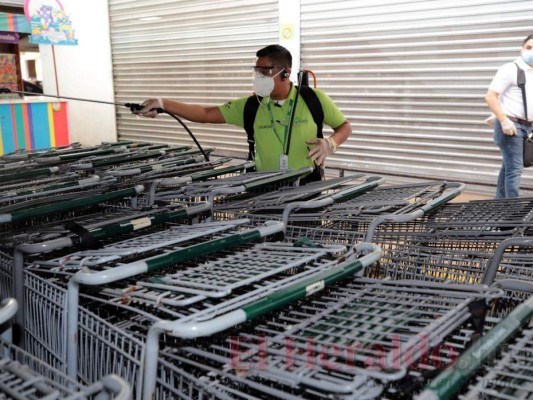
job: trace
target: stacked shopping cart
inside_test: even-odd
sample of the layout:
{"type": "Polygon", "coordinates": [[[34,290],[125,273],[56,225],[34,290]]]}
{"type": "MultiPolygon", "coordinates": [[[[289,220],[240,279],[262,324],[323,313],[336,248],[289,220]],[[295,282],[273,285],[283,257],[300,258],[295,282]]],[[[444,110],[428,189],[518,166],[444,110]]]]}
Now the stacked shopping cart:
{"type": "Polygon", "coordinates": [[[528,358],[531,267],[533,263],[530,238],[532,199],[451,203],[465,188],[461,183],[433,181],[391,186],[381,177],[359,174],[299,186],[299,182],[310,170],[253,172],[253,163],[234,163],[229,158],[209,159],[185,146],[171,148],[159,144],[126,142],[85,148],[79,145],[30,153],[18,152],[0,159],[0,172],[9,186],[0,195],[0,287],[4,298],[14,296],[20,307],[14,318],[13,340],[4,340],[4,347],[19,345],[30,356],[62,375],[61,382],[79,393],[96,384],[101,391],[108,379],[128,382],[136,399],[214,398],[227,399],[400,399],[419,394],[425,398],[448,398],[443,388],[454,387],[464,398],[475,398],[483,390],[528,394],[527,366],[508,383],[500,370],[518,370],[521,357],[502,353],[502,359],[490,356],[498,345],[510,343],[528,358]],[[455,360],[468,360],[471,370],[457,372],[455,360]],[[471,358],[489,353],[475,364],[471,358]]]}
{"type": "MultiPolygon", "coordinates": [[[[132,396],[130,385],[126,381],[115,375],[109,375],[100,380],[89,385],[82,385],[75,381],[70,379],[65,375],[11,343],[9,331],[0,332],[2,336],[0,343],[0,393],[2,399],[32,400],[43,399],[55,400],[66,399],[99,399],[130,400],[132,396]]],[[[0,326],[4,326],[17,311],[17,302],[13,299],[6,299],[0,305],[0,326]]]]}

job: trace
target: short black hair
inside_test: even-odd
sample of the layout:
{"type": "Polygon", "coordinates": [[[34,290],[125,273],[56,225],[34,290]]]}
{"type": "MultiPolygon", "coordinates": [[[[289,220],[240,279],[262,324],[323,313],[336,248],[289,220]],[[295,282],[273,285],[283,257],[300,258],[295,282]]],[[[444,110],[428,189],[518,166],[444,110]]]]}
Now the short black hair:
{"type": "Polygon", "coordinates": [[[522,48],[529,40],[533,39],[533,34],[528,35],[525,39],[524,39],[522,43],[522,48]]]}
{"type": "Polygon", "coordinates": [[[267,57],[273,62],[277,65],[283,65],[287,67],[292,67],[292,56],[290,52],[284,47],[280,45],[269,45],[257,51],[256,55],[259,59],[259,57],[267,57]]]}

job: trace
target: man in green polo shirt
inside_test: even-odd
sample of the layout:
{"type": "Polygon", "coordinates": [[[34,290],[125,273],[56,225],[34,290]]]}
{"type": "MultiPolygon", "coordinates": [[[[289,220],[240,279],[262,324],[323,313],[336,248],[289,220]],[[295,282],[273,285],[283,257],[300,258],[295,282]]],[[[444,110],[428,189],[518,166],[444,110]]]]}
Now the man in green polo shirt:
{"type": "MultiPolygon", "coordinates": [[[[324,114],[324,123],[334,130],[333,134],[327,138],[317,138],[317,128],[308,106],[301,98],[296,102],[296,89],[289,79],[292,65],[292,56],[288,50],[278,45],[270,45],[256,52],[257,60],[253,68],[255,72],[254,91],[259,103],[253,126],[256,150],[256,167],[258,171],[285,169],[298,169],[308,166],[324,166],[326,158],[348,139],[352,131],[350,124],[331,99],[319,89],[313,89],[318,98],[324,114]],[[289,135],[289,126],[292,111],[294,114],[292,130],[289,135]]],[[[157,113],[155,109],[162,108],[169,112],[191,121],[203,123],[228,123],[244,128],[244,109],[248,97],[243,97],[216,107],[207,107],[160,98],[146,100],[139,114],[148,117],[155,117],[157,113]]]]}

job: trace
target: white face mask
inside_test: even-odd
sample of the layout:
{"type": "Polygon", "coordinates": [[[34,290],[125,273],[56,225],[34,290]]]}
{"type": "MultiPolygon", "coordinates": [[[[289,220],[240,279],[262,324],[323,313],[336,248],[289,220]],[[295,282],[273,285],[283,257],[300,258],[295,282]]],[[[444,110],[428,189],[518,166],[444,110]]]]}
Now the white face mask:
{"type": "Polygon", "coordinates": [[[272,77],[266,77],[259,74],[255,75],[253,82],[254,91],[256,95],[262,97],[266,97],[270,95],[273,90],[275,85],[274,78],[280,74],[284,69],[282,70],[272,77]]]}
{"type": "Polygon", "coordinates": [[[523,50],[521,55],[526,64],[531,65],[533,65],[533,50],[523,50]]]}

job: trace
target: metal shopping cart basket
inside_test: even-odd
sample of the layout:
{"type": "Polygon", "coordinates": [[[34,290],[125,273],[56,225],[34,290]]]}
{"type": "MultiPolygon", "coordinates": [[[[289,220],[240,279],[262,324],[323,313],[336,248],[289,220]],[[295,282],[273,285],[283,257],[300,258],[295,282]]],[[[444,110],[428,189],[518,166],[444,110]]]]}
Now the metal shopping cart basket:
{"type": "MultiPolygon", "coordinates": [[[[501,290],[478,285],[455,285],[408,281],[384,281],[352,278],[338,283],[303,300],[291,303],[287,300],[278,304],[270,299],[243,307],[238,316],[234,313],[218,317],[222,321],[231,318],[240,322],[254,318],[259,318],[255,324],[249,323],[205,340],[166,342],[160,353],[157,398],[227,398],[244,399],[248,396],[255,398],[294,398],[363,399],[378,398],[387,386],[403,378],[408,370],[426,362],[422,359],[442,344],[444,339],[470,319],[469,305],[481,300],[489,301],[502,295],[501,290]]],[[[284,297],[291,296],[289,289],[281,293],[284,297]]],[[[184,338],[192,330],[182,329],[184,338]]],[[[145,391],[145,399],[151,393],[145,391]]],[[[152,387],[147,383],[146,390],[152,387]]]]}
{"type": "Polygon", "coordinates": [[[49,158],[60,157],[60,161],[70,161],[85,157],[123,152],[134,148],[150,146],[151,144],[147,142],[119,141],[115,142],[103,142],[97,145],[89,146],[85,146],[77,142],[64,146],[36,149],[18,149],[13,152],[0,156],[0,164],[24,161],[37,161],[46,164],[47,162],[42,160],[49,158]],[[69,156],[75,154],[74,158],[69,156]]]}
{"type": "MultiPolygon", "coordinates": [[[[70,379],[65,375],[20,349],[4,338],[0,339],[0,398],[4,400],[29,400],[46,399],[51,400],[102,399],[127,400],[131,399],[131,389],[129,384],[116,375],[110,375],[88,386],[82,385],[70,379]]],[[[0,326],[7,321],[16,313],[17,305],[15,299],[6,299],[0,305],[0,326]]]]}
{"type": "Polygon", "coordinates": [[[268,220],[281,220],[286,223],[288,222],[286,217],[292,210],[288,204],[298,203],[298,209],[321,209],[343,198],[346,199],[358,196],[379,186],[384,180],[379,177],[368,177],[362,174],[314,182],[303,186],[291,187],[283,187],[274,191],[260,194],[242,199],[237,195],[235,199],[230,196],[215,203],[214,208],[214,218],[221,220],[246,217],[259,223],[268,220]]]}
{"type": "Polygon", "coordinates": [[[314,213],[308,215],[294,214],[290,219],[290,225],[330,228],[346,230],[361,230],[361,224],[367,224],[379,215],[405,215],[416,211],[430,203],[436,206],[436,198],[441,202],[448,201],[459,195],[464,188],[464,184],[441,181],[432,181],[414,184],[404,185],[383,186],[347,201],[341,201],[328,207],[318,214],[314,213]]]}
{"type": "MultiPolygon", "coordinates": [[[[504,277],[525,280],[533,279],[531,252],[531,239],[527,237],[513,237],[512,230],[510,239],[500,231],[494,235],[478,228],[477,224],[468,230],[470,221],[461,215],[462,222],[456,221],[452,230],[447,222],[440,230],[432,221],[427,222],[428,232],[390,231],[383,229],[374,236],[374,241],[383,249],[383,255],[380,261],[366,271],[369,277],[389,277],[395,279],[409,279],[488,284],[494,280],[504,277]],[[487,271],[494,271],[494,276],[483,278],[487,271]]],[[[440,210],[435,214],[440,215],[440,210]]]]}
{"type": "MultiPolygon", "coordinates": [[[[196,203],[191,205],[185,204],[168,207],[160,207],[131,213],[113,218],[109,214],[104,221],[90,221],[78,219],[71,231],[62,232],[56,232],[52,235],[48,232],[43,232],[42,236],[38,232],[32,235],[31,239],[16,246],[12,257],[4,253],[0,260],[7,260],[7,265],[0,267],[0,288],[5,288],[4,293],[12,293],[21,305],[24,306],[24,270],[27,256],[34,260],[45,257],[57,257],[71,253],[78,248],[84,248],[99,249],[110,243],[121,241],[152,232],[165,229],[170,224],[186,224],[197,223],[210,216],[211,205],[207,203],[196,203]]],[[[17,314],[16,321],[19,326],[24,326],[24,307],[17,314]]]]}
{"type": "Polygon", "coordinates": [[[0,156],[0,164],[22,161],[25,161],[33,157],[37,157],[43,154],[54,152],[59,152],[59,153],[72,151],[76,151],[82,147],[81,143],[77,142],[74,142],[67,145],[47,148],[36,149],[32,149],[20,148],[8,153],[6,153],[0,156]]]}
{"type": "MultiPolygon", "coordinates": [[[[202,171],[196,171],[190,175],[163,177],[159,180],[155,180],[153,191],[165,188],[170,189],[170,188],[177,189],[186,184],[208,181],[210,182],[228,178],[241,176],[244,173],[255,166],[255,162],[249,161],[243,163],[221,167],[218,165],[221,160],[225,162],[229,160],[226,158],[222,158],[214,161],[210,161],[210,163],[216,163],[215,168],[202,171]]],[[[265,173],[258,176],[265,176],[265,173]]]]}
{"type": "Polygon", "coordinates": [[[169,152],[190,150],[190,146],[182,146],[170,147],[165,144],[141,143],[125,143],[116,143],[112,145],[104,144],[94,147],[85,147],[76,151],[48,152],[30,160],[40,165],[72,164],[84,163],[84,161],[98,161],[111,160],[117,158],[121,158],[121,155],[127,157],[136,157],[141,154],[148,154],[149,152],[160,153],[168,148],[169,152]]]}
{"type": "Polygon", "coordinates": [[[458,183],[436,182],[426,182],[421,184],[384,187],[379,187],[354,198],[348,197],[347,202],[341,195],[335,200],[335,204],[313,213],[291,213],[301,207],[307,207],[306,203],[291,203],[284,212],[284,219],[287,223],[286,236],[290,240],[304,236],[315,242],[341,241],[352,243],[360,241],[369,242],[375,241],[374,235],[386,233],[393,238],[399,233],[426,231],[425,222],[428,216],[461,193],[466,185],[458,183]]]}
{"type": "MultiPolygon", "coordinates": [[[[140,162],[154,161],[177,155],[184,157],[196,156],[202,153],[198,150],[189,150],[189,147],[167,147],[159,149],[141,148],[134,151],[127,152],[109,156],[83,159],[69,164],[69,168],[74,171],[83,172],[92,171],[100,173],[108,169],[118,166],[130,165],[131,166],[138,164],[140,162]]],[[[212,148],[204,149],[208,154],[215,150],[212,148]]]]}
{"type": "Polygon", "coordinates": [[[133,201],[142,190],[142,186],[91,195],[77,193],[73,194],[65,194],[27,201],[6,206],[0,209],[0,288],[3,294],[13,296],[13,250],[19,243],[29,243],[41,240],[48,240],[69,234],[69,230],[65,225],[77,222],[77,226],[89,226],[105,220],[109,223],[116,219],[126,215],[132,216],[137,204],[133,201]],[[90,219],[91,223],[84,223],[90,219]]]}
{"type": "MultiPolygon", "coordinates": [[[[106,369],[121,368],[107,361],[110,356],[128,360],[128,367],[116,372],[139,380],[145,351],[144,344],[148,326],[156,321],[165,320],[207,318],[262,297],[271,291],[297,281],[341,263],[348,254],[345,246],[331,246],[323,248],[290,246],[286,243],[264,243],[255,245],[249,240],[283,231],[283,224],[275,223],[265,227],[210,240],[202,237],[199,243],[180,249],[147,259],[118,264],[116,268],[108,268],[113,258],[105,253],[94,254],[95,259],[83,257],[83,266],[90,267],[91,271],[82,270],[68,277],[69,302],[69,372],[77,372],[84,379],[92,374],[105,374],[113,371],[106,369]],[[81,347],[80,361],[76,361],[76,347],[81,347]],[[95,370],[93,365],[98,365],[107,370],[95,370]],[[100,352],[92,352],[90,348],[100,348],[100,352]],[[75,294],[82,288],[82,297],[75,294]],[[106,257],[110,260],[102,265],[106,257]],[[158,274],[154,268],[162,269],[158,274]],[[79,297],[80,305],[75,304],[79,297]]],[[[41,284],[52,285],[64,289],[66,272],[73,266],[73,273],[80,268],[80,258],[68,257],[68,264],[58,268],[58,262],[42,262],[41,271],[28,270],[27,282],[32,279],[41,284]],[[49,266],[54,268],[46,273],[49,266]]],[[[229,221],[205,225],[217,226],[227,225],[229,221]]],[[[44,303],[45,299],[35,299],[36,307],[44,303]]],[[[43,292],[39,286],[36,292],[43,292]]]]}
{"type": "MultiPolygon", "coordinates": [[[[196,199],[200,201],[207,201],[213,204],[221,201],[229,196],[233,198],[238,195],[245,197],[253,196],[254,194],[263,193],[275,190],[281,187],[297,185],[300,177],[304,176],[310,172],[312,168],[303,168],[298,170],[250,172],[237,174],[233,173],[222,178],[215,179],[211,178],[207,179],[199,180],[184,185],[187,178],[169,181],[166,183],[172,185],[171,189],[159,190],[154,193],[154,201],[158,204],[167,204],[173,201],[185,198],[190,199],[196,199]]],[[[209,176],[213,176],[212,172],[209,176]]]]}
{"type": "Polygon", "coordinates": [[[10,236],[15,236],[19,233],[23,234],[30,229],[35,229],[38,224],[44,225],[48,223],[57,226],[78,215],[97,214],[102,214],[109,210],[126,209],[130,212],[138,206],[137,196],[145,190],[143,186],[139,186],[113,191],[101,191],[56,195],[2,207],[0,211],[0,235],[4,243],[13,241],[10,236]]]}
{"type": "MultiPolygon", "coordinates": [[[[221,223],[188,225],[175,225],[166,230],[107,244],[103,248],[79,250],[73,253],[67,252],[47,258],[41,254],[37,259],[26,258],[27,265],[24,271],[25,297],[24,321],[25,327],[25,346],[29,351],[64,371],[66,363],[66,335],[67,323],[66,319],[67,307],[66,284],[78,270],[90,267],[94,270],[102,269],[101,273],[93,278],[98,278],[113,266],[128,265],[135,260],[153,256],[177,253],[187,257],[197,257],[218,250],[234,247],[246,242],[260,239],[262,235],[271,235],[282,230],[281,224],[260,230],[247,230],[241,235],[240,231],[249,223],[245,220],[221,223]],[[193,253],[189,248],[196,249],[193,253]]],[[[141,273],[137,268],[127,270],[133,275],[141,273]]]]}
{"type": "Polygon", "coordinates": [[[211,170],[231,160],[231,158],[224,157],[216,160],[206,161],[203,156],[189,155],[183,156],[177,155],[174,157],[167,158],[160,160],[150,161],[133,165],[115,167],[110,169],[105,172],[105,176],[111,176],[124,179],[135,179],[136,181],[149,179],[153,180],[160,178],[180,176],[199,171],[211,170]]]}
{"type": "Polygon", "coordinates": [[[496,284],[512,292],[522,291],[529,294],[523,302],[513,309],[457,359],[454,364],[442,372],[426,386],[425,390],[416,398],[419,400],[442,400],[456,398],[463,400],[486,399],[530,399],[533,395],[533,325],[532,321],[533,315],[533,285],[531,281],[524,281],[503,279],[496,284]]]}
{"type": "Polygon", "coordinates": [[[533,226],[533,198],[517,198],[515,199],[484,200],[464,202],[460,203],[448,204],[432,216],[428,222],[428,226],[432,229],[442,232],[447,231],[448,235],[458,234],[465,236],[467,233],[472,236],[476,235],[485,237],[494,236],[500,236],[507,237],[527,234],[527,230],[533,226]]]}

